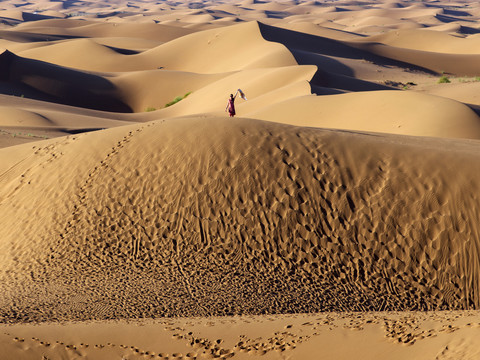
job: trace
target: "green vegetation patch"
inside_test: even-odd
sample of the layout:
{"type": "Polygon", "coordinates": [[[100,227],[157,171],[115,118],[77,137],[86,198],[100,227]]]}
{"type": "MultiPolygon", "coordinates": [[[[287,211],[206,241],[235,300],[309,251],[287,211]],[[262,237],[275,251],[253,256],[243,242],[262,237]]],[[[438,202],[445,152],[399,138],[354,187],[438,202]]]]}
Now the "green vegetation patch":
{"type": "Polygon", "coordinates": [[[466,76],[462,78],[458,78],[458,81],[461,83],[480,82],[480,76],[472,77],[466,77],[466,76]]]}
{"type": "Polygon", "coordinates": [[[439,84],[444,83],[449,83],[451,82],[449,78],[445,75],[443,75],[439,78],[438,82],[439,84]]]}
{"type": "Polygon", "coordinates": [[[192,93],[193,92],[189,92],[182,96],[178,96],[173,100],[170,102],[166,104],[165,103],[165,108],[173,105],[184,99],[192,93]]]}

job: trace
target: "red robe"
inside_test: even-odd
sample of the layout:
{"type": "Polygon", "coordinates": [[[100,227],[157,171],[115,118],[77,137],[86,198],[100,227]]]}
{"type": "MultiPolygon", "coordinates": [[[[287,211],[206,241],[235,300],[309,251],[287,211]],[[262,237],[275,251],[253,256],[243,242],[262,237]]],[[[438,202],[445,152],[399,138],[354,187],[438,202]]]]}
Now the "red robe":
{"type": "Polygon", "coordinates": [[[229,98],[228,101],[228,111],[230,116],[234,116],[236,114],[235,111],[234,100],[236,99],[229,98]]]}

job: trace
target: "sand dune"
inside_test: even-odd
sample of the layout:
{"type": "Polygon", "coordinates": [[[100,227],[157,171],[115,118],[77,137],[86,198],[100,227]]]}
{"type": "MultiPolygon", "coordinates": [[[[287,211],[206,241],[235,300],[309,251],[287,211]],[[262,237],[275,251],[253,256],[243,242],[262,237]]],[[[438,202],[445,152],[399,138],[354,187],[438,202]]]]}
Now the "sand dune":
{"type": "Polygon", "coordinates": [[[430,30],[416,31],[409,31],[401,31],[391,32],[385,35],[379,35],[368,38],[368,41],[377,42],[391,46],[439,53],[462,54],[479,54],[480,52],[479,47],[480,39],[475,39],[463,38],[442,33],[442,32],[430,30]]]}
{"type": "Polygon", "coordinates": [[[5,94],[28,97],[82,107],[121,112],[131,112],[130,108],[119,100],[115,94],[117,90],[111,82],[104,77],[98,76],[60,67],[47,63],[17,56],[9,51],[5,51],[0,56],[0,66],[4,74],[2,80],[0,91],[5,94]]]}
{"type": "Polygon", "coordinates": [[[239,113],[246,114],[250,110],[260,109],[268,105],[277,103],[281,101],[299,96],[310,94],[310,87],[308,82],[314,75],[316,68],[312,66],[292,66],[270,69],[255,69],[247,71],[236,72],[217,81],[199,90],[194,92],[176,105],[160,111],[158,117],[166,118],[176,116],[188,115],[193,112],[200,113],[214,113],[217,115],[225,115],[224,111],[227,99],[229,93],[237,91],[231,84],[235,84],[244,89],[248,89],[249,101],[246,102],[239,99],[236,107],[239,113]],[[288,91],[281,93],[280,89],[290,85],[301,83],[300,87],[295,87],[298,91],[293,92],[293,87],[288,91]]]}
{"type": "Polygon", "coordinates": [[[93,71],[125,71],[146,70],[160,68],[193,72],[206,73],[224,72],[254,67],[284,66],[296,64],[291,54],[278,44],[268,43],[262,38],[255,23],[246,23],[220,29],[209,30],[191,34],[166,43],[137,55],[123,55],[87,39],[75,40],[57,43],[49,46],[22,51],[19,55],[53,63],[64,66],[73,66],[79,69],[93,71]],[[183,57],[177,57],[180,50],[183,57]]]}
{"type": "MultiPolygon", "coordinates": [[[[120,95],[135,112],[143,112],[148,109],[155,110],[164,108],[166,104],[170,102],[178,96],[183,96],[189,93],[195,92],[223,78],[228,77],[228,74],[201,74],[177,71],[161,70],[149,70],[151,71],[130,72],[123,74],[112,79],[112,83],[120,90],[120,95]]],[[[206,105],[213,103],[218,106],[216,102],[203,98],[203,103],[206,105]]],[[[224,93],[226,89],[224,86],[222,89],[224,93]]],[[[202,107],[197,109],[201,111],[202,107]]],[[[212,95],[209,93],[207,97],[212,95]]]]}
{"type": "Polygon", "coordinates": [[[24,110],[11,107],[0,107],[0,126],[24,126],[29,127],[48,126],[52,125],[51,121],[47,118],[35,113],[24,110]]]}
{"type": "Polygon", "coordinates": [[[478,307],[477,213],[468,210],[476,207],[476,142],[411,138],[318,130],[248,120],[208,119],[199,117],[156,122],[96,132],[0,151],[9,161],[2,165],[1,222],[8,225],[0,229],[3,288],[2,318],[16,321],[126,317],[222,315],[248,313],[309,312],[327,310],[357,310],[456,309],[478,307]],[[417,209],[407,214],[405,208],[417,209]]]}
{"type": "Polygon", "coordinates": [[[64,35],[84,37],[135,37],[139,39],[150,40],[165,42],[190,33],[192,32],[183,28],[166,26],[166,25],[151,23],[141,23],[137,24],[125,23],[121,23],[113,25],[108,23],[70,19],[66,20],[56,20],[45,20],[34,22],[19,24],[18,29],[25,32],[64,35]]]}
{"type": "Polygon", "coordinates": [[[272,67],[296,65],[294,58],[281,44],[266,42],[262,37],[257,24],[252,22],[219,29],[214,29],[192,34],[178,39],[144,53],[145,58],[161,58],[165,68],[176,70],[190,71],[202,73],[217,73],[249,68],[272,67]],[[181,48],[183,57],[174,56],[181,48]]]}
{"type": "Polygon", "coordinates": [[[0,267],[0,350],[2,359],[208,359],[379,359],[478,359],[480,276],[478,192],[480,117],[478,48],[480,9],[479,3],[432,1],[238,1],[42,1],[11,0],[0,2],[0,267]],[[236,117],[230,119],[225,111],[228,95],[241,88],[249,99],[235,98],[236,117]]]}
{"type": "Polygon", "coordinates": [[[368,51],[374,54],[407,63],[440,73],[448,73],[460,76],[474,76],[479,73],[480,69],[479,65],[480,55],[476,54],[457,54],[439,53],[401,48],[374,43],[356,44],[349,44],[360,49],[368,51]]]}
{"type": "Polygon", "coordinates": [[[448,86],[437,87],[439,86],[432,86],[431,88],[427,88],[428,93],[431,94],[447,98],[453,99],[457,101],[469,104],[480,105],[480,94],[479,92],[480,84],[476,78],[459,78],[457,79],[452,79],[453,83],[445,84],[448,86]]]}
{"type": "Polygon", "coordinates": [[[303,126],[307,126],[379,132],[398,134],[453,138],[461,138],[480,139],[480,122],[478,116],[468,107],[454,101],[440,97],[400,91],[383,91],[381,92],[361,92],[350,94],[333,95],[326,97],[307,96],[290,99],[261,109],[248,115],[254,118],[303,126]],[[287,109],[296,109],[294,121],[287,109]],[[346,103],[350,104],[347,108],[341,105],[346,103]]]}

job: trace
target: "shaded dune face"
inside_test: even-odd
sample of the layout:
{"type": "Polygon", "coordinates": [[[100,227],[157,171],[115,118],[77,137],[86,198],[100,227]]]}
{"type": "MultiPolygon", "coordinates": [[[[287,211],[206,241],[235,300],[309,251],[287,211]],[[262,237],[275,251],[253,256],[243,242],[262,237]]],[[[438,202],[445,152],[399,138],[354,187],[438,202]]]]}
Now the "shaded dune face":
{"type": "Polygon", "coordinates": [[[377,56],[365,51],[357,49],[345,42],[340,41],[323,37],[280,28],[259,23],[259,28],[262,35],[265,40],[280,43],[287,47],[295,57],[296,61],[301,65],[308,64],[316,65],[319,69],[310,83],[314,86],[352,91],[363,91],[386,90],[393,88],[382,84],[361,80],[356,78],[354,69],[340,62],[341,59],[353,59],[357,60],[362,59],[391,66],[406,66],[406,64],[377,56]]]}
{"type": "MultiPolygon", "coordinates": [[[[430,139],[434,145],[429,153],[423,150],[422,140],[311,129],[240,119],[234,123],[224,119],[189,118],[150,123],[115,132],[114,145],[103,159],[85,169],[81,161],[72,164],[72,174],[82,174],[78,179],[59,189],[49,211],[38,214],[44,219],[27,220],[23,235],[10,234],[11,245],[2,279],[5,295],[0,308],[2,318],[9,320],[99,319],[126,317],[177,316],[314,312],[325,311],[466,309],[479,307],[478,215],[474,210],[478,205],[477,162],[473,144],[430,139]],[[41,224],[49,221],[52,226],[45,231],[41,224]],[[25,236],[31,237],[28,245],[21,241],[25,236]],[[461,170],[465,175],[461,178],[455,175],[461,170]],[[448,146],[451,151],[437,150],[448,146]]],[[[45,171],[54,171],[76,154],[70,153],[45,165],[45,171]]],[[[53,172],[51,177],[31,178],[46,188],[58,177],[53,172]]],[[[3,199],[3,207],[13,203],[22,193],[20,186],[16,194],[3,199]]],[[[92,142],[85,133],[76,142],[92,142]]],[[[33,202],[44,194],[32,192],[33,202]]]]}
{"type": "Polygon", "coordinates": [[[0,93],[10,95],[23,96],[34,99],[85,108],[117,112],[132,112],[129,106],[123,103],[114,84],[104,77],[87,73],[37,60],[20,57],[6,50],[0,56],[0,64],[2,71],[2,75],[0,79],[0,93]]]}

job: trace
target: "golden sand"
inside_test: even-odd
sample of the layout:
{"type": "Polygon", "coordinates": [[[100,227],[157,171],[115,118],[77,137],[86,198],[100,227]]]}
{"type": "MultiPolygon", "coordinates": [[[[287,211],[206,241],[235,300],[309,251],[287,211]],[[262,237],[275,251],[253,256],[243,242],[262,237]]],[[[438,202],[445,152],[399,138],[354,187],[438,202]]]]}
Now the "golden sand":
{"type": "Polygon", "coordinates": [[[0,2],[0,269],[0,350],[2,359],[206,359],[211,358],[264,359],[480,359],[477,343],[480,333],[480,215],[479,209],[480,137],[479,99],[480,53],[480,5],[469,2],[334,2],[312,1],[84,2],[43,1],[30,3],[21,0],[0,2]],[[230,119],[224,111],[228,96],[241,87],[249,100],[235,99],[237,116],[230,119]]]}

